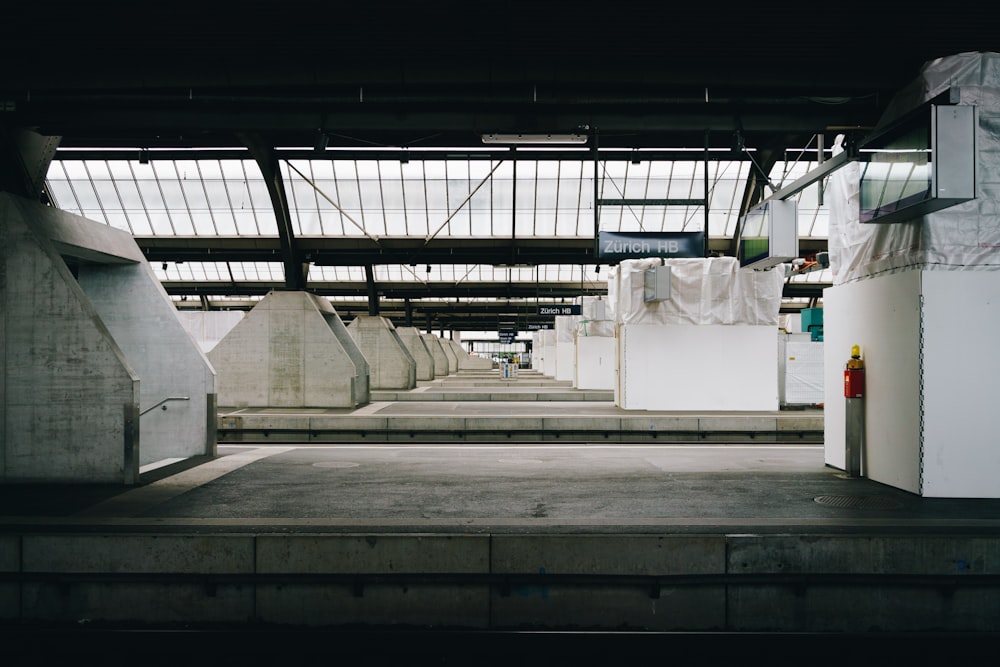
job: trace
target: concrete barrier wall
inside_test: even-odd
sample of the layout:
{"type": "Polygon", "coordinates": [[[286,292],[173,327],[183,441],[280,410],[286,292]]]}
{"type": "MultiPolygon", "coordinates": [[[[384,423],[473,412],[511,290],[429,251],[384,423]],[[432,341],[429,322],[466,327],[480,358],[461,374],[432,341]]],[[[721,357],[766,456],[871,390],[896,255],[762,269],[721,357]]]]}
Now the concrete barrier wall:
{"type": "MultiPolygon", "coordinates": [[[[0,362],[0,480],[63,482],[132,483],[138,475],[138,435],[139,377],[59,253],[87,243],[84,238],[77,245],[71,238],[57,249],[50,230],[63,226],[79,237],[86,226],[98,225],[85,219],[5,194],[0,194],[0,362]]],[[[133,260],[93,252],[93,258],[128,262],[133,260]]],[[[107,236],[105,226],[99,224],[98,239],[107,236]]]]}
{"type": "Polygon", "coordinates": [[[0,535],[0,619],[32,621],[251,623],[298,626],[376,625],[457,628],[512,628],[742,632],[847,632],[994,631],[1000,618],[1000,598],[994,594],[1000,578],[1000,538],[992,536],[860,535],[725,535],[451,533],[275,534],[49,534],[0,535]]]}

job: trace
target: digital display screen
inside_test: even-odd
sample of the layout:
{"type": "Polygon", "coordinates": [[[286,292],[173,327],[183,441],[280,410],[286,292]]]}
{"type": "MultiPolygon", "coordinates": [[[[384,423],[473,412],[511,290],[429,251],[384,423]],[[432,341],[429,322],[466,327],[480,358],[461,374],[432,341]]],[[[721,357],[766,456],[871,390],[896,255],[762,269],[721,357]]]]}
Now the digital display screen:
{"type": "Polygon", "coordinates": [[[928,122],[917,126],[889,140],[879,142],[877,147],[862,150],[863,161],[860,183],[860,222],[867,222],[932,198],[932,154],[929,117],[928,122]]]}
{"type": "Polygon", "coordinates": [[[767,211],[767,206],[752,210],[745,216],[743,229],[741,233],[740,249],[739,254],[741,265],[746,265],[768,257],[770,248],[770,234],[767,211]]]}

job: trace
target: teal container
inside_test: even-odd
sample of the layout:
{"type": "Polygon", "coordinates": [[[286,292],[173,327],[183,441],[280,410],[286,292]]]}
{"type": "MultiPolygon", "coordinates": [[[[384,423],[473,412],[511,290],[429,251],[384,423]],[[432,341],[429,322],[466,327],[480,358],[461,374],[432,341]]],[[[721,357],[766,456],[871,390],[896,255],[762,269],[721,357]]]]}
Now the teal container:
{"type": "Polygon", "coordinates": [[[812,341],[823,341],[823,308],[811,308],[801,310],[801,328],[802,332],[810,333],[812,337],[812,341]]]}

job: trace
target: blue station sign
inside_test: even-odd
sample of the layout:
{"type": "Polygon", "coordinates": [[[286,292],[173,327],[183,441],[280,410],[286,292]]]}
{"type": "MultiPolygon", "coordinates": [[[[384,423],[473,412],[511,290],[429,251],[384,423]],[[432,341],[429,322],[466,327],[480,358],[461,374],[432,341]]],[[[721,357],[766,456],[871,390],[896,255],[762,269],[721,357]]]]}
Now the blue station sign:
{"type": "Polygon", "coordinates": [[[582,307],[578,304],[539,304],[537,307],[537,316],[559,316],[580,315],[582,307]]]}
{"type": "Polygon", "coordinates": [[[704,231],[688,232],[668,232],[654,233],[632,232],[608,232],[600,231],[598,238],[597,258],[607,260],[617,260],[655,257],[674,258],[705,258],[705,235],[704,231]]]}

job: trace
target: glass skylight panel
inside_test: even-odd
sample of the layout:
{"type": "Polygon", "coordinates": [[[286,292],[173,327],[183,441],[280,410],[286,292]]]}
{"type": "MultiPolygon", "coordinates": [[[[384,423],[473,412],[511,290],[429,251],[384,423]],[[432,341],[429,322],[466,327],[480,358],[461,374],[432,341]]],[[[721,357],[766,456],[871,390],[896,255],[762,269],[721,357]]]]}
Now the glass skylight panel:
{"type": "MultiPolygon", "coordinates": [[[[334,282],[365,282],[367,278],[364,267],[358,266],[333,266],[315,267],[310,268],[310,279],[334,282]]],[[[375,280],[385,280],[385,273],[380,273],[385,267],[380,265],[374,267],[375,275],[375,280]]]]}
{"type": "Polygon", "coordinates": [[[241,160],[154,160],[142,165],[136,160],[57,160],[50,166],[48,181],[62,208],[137,235],[201,235],[206,236],[251,235],[276,234],[273,210],[255,163],[241,160]],[[251,187],[263,192],[263,200],[254,202],[250,194],[251,187]],[[248,172],[256,175],[256,183],[248,177],[248,172]],[[236,213],[250,211],[249,215],[236,213]]]}

